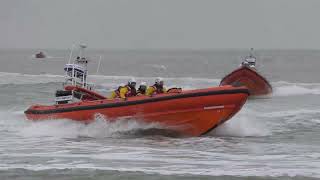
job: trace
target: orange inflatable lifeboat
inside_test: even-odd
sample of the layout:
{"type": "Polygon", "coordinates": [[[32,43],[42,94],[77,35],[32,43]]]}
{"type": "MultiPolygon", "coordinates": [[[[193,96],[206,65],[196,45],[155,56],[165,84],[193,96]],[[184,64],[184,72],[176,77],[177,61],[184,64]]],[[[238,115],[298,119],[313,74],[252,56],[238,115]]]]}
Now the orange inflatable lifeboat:
{"type": "Polygon", "coordinates": [[[226,85],[239,86],[246,86],[249,90],[251,96],[255,96],[268,95],[272,93],[272,87],[268,81],[262,76],[259,74],[255,68],[256,59],[251,53],[250,56],[246,57],[244,61],[242,62],[241,67],[235,70],[223,78],[220,83],[220,86],[226,85]]]}
{"type": "MultiPolygon", "coordinates": [[[[198,136],[206,133],[229,119],[238,112],[246,101],[249,94],[248,89],[244,87],[221,86],[212,88],[194,90],[178,91],[170,92],[163,94],[155,95],[151,97],[147,96],[142,96],[130,97],[126,100],[117,99],[113,100],[106,99],[96,93],[92,92],[98,100],[81,101],[72,103],[49,105],[36,105],[32,106],[25,111],[27,118],[31,120],[58,119],[68,119],[85,122],[87,123],[95,119],[96,114],[104,115],[108,121],[115,121],[120,118],[123,119],[133,119],[147,123],[156,123],[165,128],[185,135],[198,136]]],[[[78,92],[91,92],[88,90],[83,91],[83,88],[69,86],[65,89],[72,89],[78,92]]]]}
{"type": "MultiPolygon", "coordinates": [[[[66,81],[64,84],[64,90],[56,90],[56,104],[52,105],[33,105],[25,111],[26,117],[31,120],[62,119],[69,119],[86,123],[93,121],[97,115],[105,116],[107,121],[116,121],[120,119],[134,120],[141,121],[145,123],[155,123],[166,129],[175,131],[184,135],[198,136],[206,133],[229,119],[239,111],[247,99],[249,92],[246,87],[239,87],[225,86],[194,90],[187,90],[183,91],[179,88],[171,89],[166,93],[150,96],[141,96],[129,97],[125,100],[121,99],[108,99],[92,90],[93,86],[87,82],[88,71],[87,66],[89,60],[83,56],[79,56],[72,62],[69,58],[69,63],[64,66],[66,81]]],[[[82,50],[87,47],[81,44],[80,48],[82,50]]]]}
{"type": "Polygon", "coordinates": [[[266,79],[262,76],[254,69],[244,66],[243,66],[224,77],[220,83],[220,85],[244,86],[245,86],[249,89],[250,95],[255,96],[267,95],[272,93],[272,87],[266,79]]]}

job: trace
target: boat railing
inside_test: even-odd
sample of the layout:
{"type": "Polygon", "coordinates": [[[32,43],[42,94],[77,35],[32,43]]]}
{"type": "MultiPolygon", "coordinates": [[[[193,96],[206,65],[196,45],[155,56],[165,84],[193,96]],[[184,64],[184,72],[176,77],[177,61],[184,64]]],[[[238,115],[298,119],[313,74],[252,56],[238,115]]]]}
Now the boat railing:
{"type": "Polygon", "coordinates": [[[73,45],[70,53],[69,60],[68,64],[66,64],[64,69],[65,71],[65,81],[64,86],[69,85],[77,86],[80,87],[91,90],[93,89],[94,85],[93,83],[89,83],[87,82],[88,72],[88,64],[89,60],[85,57],[84,53],[84,49],[87,47],[84,43],[79,45],[80,51],[79,49],[79,54],[71,63],[71,60],[73,56],[73,51],[74,47],[73,45]]]}

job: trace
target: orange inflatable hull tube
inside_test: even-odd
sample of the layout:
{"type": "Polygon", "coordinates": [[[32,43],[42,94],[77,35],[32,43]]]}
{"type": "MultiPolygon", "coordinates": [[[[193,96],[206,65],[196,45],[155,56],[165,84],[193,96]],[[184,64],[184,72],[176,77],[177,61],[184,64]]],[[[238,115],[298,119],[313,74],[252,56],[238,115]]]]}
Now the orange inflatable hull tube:
{"type": "MultiPolygon", "coordinates": [[[[93,121],[96,115],[101,115],[105,116],[107,121],[116,121],[120,119],[137,120],[146,123],[157,123],[163,128],[175,131],[184,135],[193,136],[197,136],[205,134],[224,122],[228,120],[240,110],[248,98],[249,92],[246,87],[221,86],[211,88],[181,91],[174,91],[170,93],[155,95],[151,97],[145,96],[130,97],[125,100],[117,99],[111,100],[89,90],[85,89],[88,96],[88,100],[65,104],[47,105],[33,105],[25,111],[26,117],[31,120],[62,119],[69,119],[87,123],[93,121]]],[[[77,87],[67,86],[65,89],[83,91],[77,87]]]]}
{"type": "Polygon", "coordinates": [[[249,67],[244,66],[240,68],[239,68],[227,75],[221,80],[220,85],[221,86],[225,85],[240,86],[246,86],[249,90],[251,96],[255,96],[270,95],[272,92],[272,87],[269,82],[254,69],[249,67]]]}

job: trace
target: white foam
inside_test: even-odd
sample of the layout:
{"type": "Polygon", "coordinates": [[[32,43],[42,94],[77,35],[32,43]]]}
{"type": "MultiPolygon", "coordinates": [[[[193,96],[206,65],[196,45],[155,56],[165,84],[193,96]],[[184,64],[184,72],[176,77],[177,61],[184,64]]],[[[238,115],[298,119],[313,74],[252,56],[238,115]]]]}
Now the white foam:
{"type": "Polygon", "coordinates": [[[291,116],[295,116],[308,115],[318,114],[320,113],[320,109],[296,109],[298,110],[293,110],[279,111],[275,111],[273,112],[260,114],[260,116],[264,117],[273,118],[279,118],[291,116]]]}
{"type": "Polygon", "coordinates": [[[17,73],[12,73],[0,72],[0,84],[36,84],[40,83],[59,82],[63,82],[64,77],[65,76],[61,75],[44,74],[38,75],[23,74],[17,73]]]}
{"type": "Polygon", "coordinates": [[[94,122],[87,124],[70,120],[62,119],[49,120],[39,121],[29,121],[28,125],[22,128],[20,132],[22,136],[29,137],[37,137],[46,136],[58,138],[68,138],[87,137],[100,138],[118,136],[122,133],[125,132],[144,129],[156,128],[160,128],[159,124],[152,123],[146,124],[136,120],[131,119],[129,120],[125,120],[119,119],[113,122],[107,121],[104,117],[100,115],[101,116],[97,116],[94,122]]]}
{"type": "Polygon", "coordinates": [[[97,114],[95,120],[88,124],[71,120],[63,119],[46,120],[36,121],[27,120],[25,116],[23,111],[19,110],[19,111],[13,109],[11,110],[0,110],[0,131],[4,131],[12,133],[16,135],[29,138],[36,137],[68,138],[86,137],[99,138],[118,136],[123,133],[140,130],[144,130],[154,128],[162,128],[159,124],[155,123],[144,123],[138,120],[132,119],[118,119],[112,122],[108,121],[108,119],[102,115],[97,114]]]}
{"type": "Polygon", "coordinates": [[[267,125],[262,122],[259,121],[259,117],[255,116],[256,113],[244,107],[244,108],[231,119],[225,123],[221,125],[211,133],[215,134],[213,135],[225,136],[229,136],[246,137],[251,136],[255,137],[266,136],[271,135],[271,131],[267,128],[267,125]]]}
{"type": "MultiPolygon", "coordinates": [[[[303,176],[319,178],[320,175],[316,168],[304,168],[298,167],[300,166],[284,169],[286,168],[280,168],[275,165],[267,164],[269,165],[262,165],[258,163],[245,163],[241,164],[234,162],[217,161],[218,165],[214,167],[211,166],[199,167],[195,165],[190,165],[186,163],[176,165],[168,164],[164,167],[154,167],[129,166],[123,166],[119,167],[115,166],[101,166],[90,163],[73,164],[65,163],[58,163],[51,165],[44,164],[40,164],[34,165],[35,164],[11,165],[4,165],[0,164],[0,170],[17,169],[25,169],[34,171],[49,170],[64,170],[72,168],[72,169],[95,170],[107,170],[127,172],[134,172],[155,173],[163,175],[190,175],[213,176],[238,176],[243,177],[254,176],[262,176],[273,177],[288,176],[290,177],[303,176]],[[250,168],[246,167],[250,165],[250,168]]],[[[302,163],[307,167],[309,164],[302,163]]],[[[242,160],[245,162],[247,160],[242,160]]]]}
{"type": "MultiPolygon", "coordinates": [[[[36,75],[26,74],[14,73],[0,72],[0,84],[36,84],[41,83],[60,82],[64,82],[64,75],[44,74],[36,75]]],[[[220,80],[218,79],[199,78],[187,77],[179,77],[175,78],[171,77],[164,78],[167,87],[185,87],[188,89],[202,88],[205,87],[217,86],[220,80]]],[[[108,89],[113,89],[118,87],[120,83],[125,83],[133,76],[116,76],[94,75],[90,75],[88,80],[93,83],[107,88],[108,89]]],[[[144,81],[151,85],[157,77],[134,77],[139,81],[144,81]]]]}
{"type": "Polygon", "coordinates": [[[319,95],[320,93],[320,83],[297,83],[282,81],[277,82],[273,83],[274,87],[273,97],[274,96],[288,96],[305,95],[309,94],[314,95],[319,95]]]}
{"type": "MultiPolygon", "coordinates": [[[[320,177],[319,170],[320,164],[313,159],[319,158],[320,153],[314,152],[299,156],[292,154],[275,154],[235,153],[224,151],[222,147],[229,148],[226,143],[235,144],[235,148],[241,148],[241,143],[236,143],[224,141],[216,144],[218,138],[207,137],[149,141],[155,146],[149,146],[144,144],[145,140],[130,139],[132,144],[127,145],[115,143],[116,144],[94,141],[87,141],[79,143],[65,143],[66,147],[61,147],[58,142],[65,141],[56,141],[38,147],[38,150],[33,150],[26,154],[24,149],[33,148],[28,146],[23,147],[20,151],[9,151],[2,155],[2,157],[11,158],[14,163],[0,162],[0,169],[4,170],[20,168],[34,170],[67,169],[92,169],[126,171],[139,171],[147,173],[156,173],[169,175],[176,174],[184,175],[188,174],[197,175],[209,175],[262,176],[292,176],[301,175],[315,177],[320,177]],[[189,146],[198,145],[200,141],[215,145],[217,149],[210,149],[211,145],[206,149],[194,149],[189,146]],[[83,150],[85,146],[91,153],[79,153],[79,149],[83,150]],[[181,145],[181,140],[188,144],[187,148],[181,145]],[[135,142],[140,142],[140,145],[134,147],[135,142]],[[33,159],[35,161],[26,161],[25,158],[33,159]],[[91,143],[99,146],[91,146],[91,143]],[[311,157],[307,159],[306,155],[311,157]]],[[[112,123],[106,122],[104,117],[100,115],[96,115],[96,121],[87,125],[69,120],[26,121],[22,116],[24,112],[14,109],[9,111],[0,111],[0,115],[2,124],[11,124],[15,133],[23,137],[18,140],[21,143],[27,138],[32,147],[34,142],[29,139],[37,138],[35,142],[47,142],[47,137],[60,139],[67,138],[76,138],[80,136],[99,138],[118,136],[120,132],[125,132],[137,129],[145,129],[159,127],[155,124],[147,125],[134,120],[122,120],[112,123]]],[[[241,112],[221,127],[216,130],[216,135],[230,136],[261,136],[270,135],[269,131],[256,115],[258,113],[245,107],[241,112]]]]}
{"type": "Polygon", "coordinates": [[[0,130],[14,132],[18,130],[20,128],[25,126],[27,122],[26,123],[25,117],[23,113],[23,111],[17,111],[13,109],[8,109],[10,110],[1,110],[0,113],[0,130]]]}
{"type": "Polygon", "coordinates": [[[320,119],[310,119],[310,122],[317,124],[320,124],[320,119]]]}
{"type": "MultiPolygon", "coordinates": [[[[64,75],[44,74],[37,75],[14,73],[0,72],[0,84],[34,84],[41,83],[60,82],[64,82],[64,75]]],[[[320,95],[320,83],[298,83],[282,81],[276,82],[272,83],[274,89],[273,96],[290,96],[305,95],[309,94],[314,95],[320,95]]],[[[199,78],[187,77],[166,77],[164,79],[168,87],[181,87],[185,89],[190,89],[210,87],[219,85],[220,79],[199,78]]],[[[94,75],[89,75],[89,81],[101,86],[105,87],[109,90],[116,88],[122,83],[127,83],[125,82],[133,76],[116,76],[94,75]]],[[[139,81],[145,81],[149,84],[152,84],[156,77],[135,77],[139,81]]]]}
{"type": "Polygon", "coordinates": [[[285,96],[302,95],[310,94],[315,95],[319,95],[320,93],[320,88],[309,88],[297,85],[292,85],[288,86],[276,87],[276,88],[273,95],[276,96],[285,96]]]}

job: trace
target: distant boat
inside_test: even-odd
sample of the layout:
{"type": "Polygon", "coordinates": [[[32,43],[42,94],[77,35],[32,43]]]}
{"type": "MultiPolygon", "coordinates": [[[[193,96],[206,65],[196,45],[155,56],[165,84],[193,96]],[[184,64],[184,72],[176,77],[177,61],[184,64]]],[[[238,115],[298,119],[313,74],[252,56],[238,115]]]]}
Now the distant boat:
{"type": "Polygon", "coordinates": [[[40,51],[40,52],[35,54],[34,57],[37,58],[46,58],[47,56],[44,52],[40,51]]]}
{"type": "Polygon", "coordinates": [[[227,85],[231,85],[236,87],[239,86],[245,86],[249,89],[250,95],[251,96],[255,96],[268,95],[272,93],[272,87],[268,81],[261,75],[258,73],[255,67],[256,63],[256,57],[252,54],[253,48],[251,48],[251,52],[249,56],[245,57],[244,61],[242,62],[240,67],[224,77],[220,82],[220,86],[227,85]]]}

